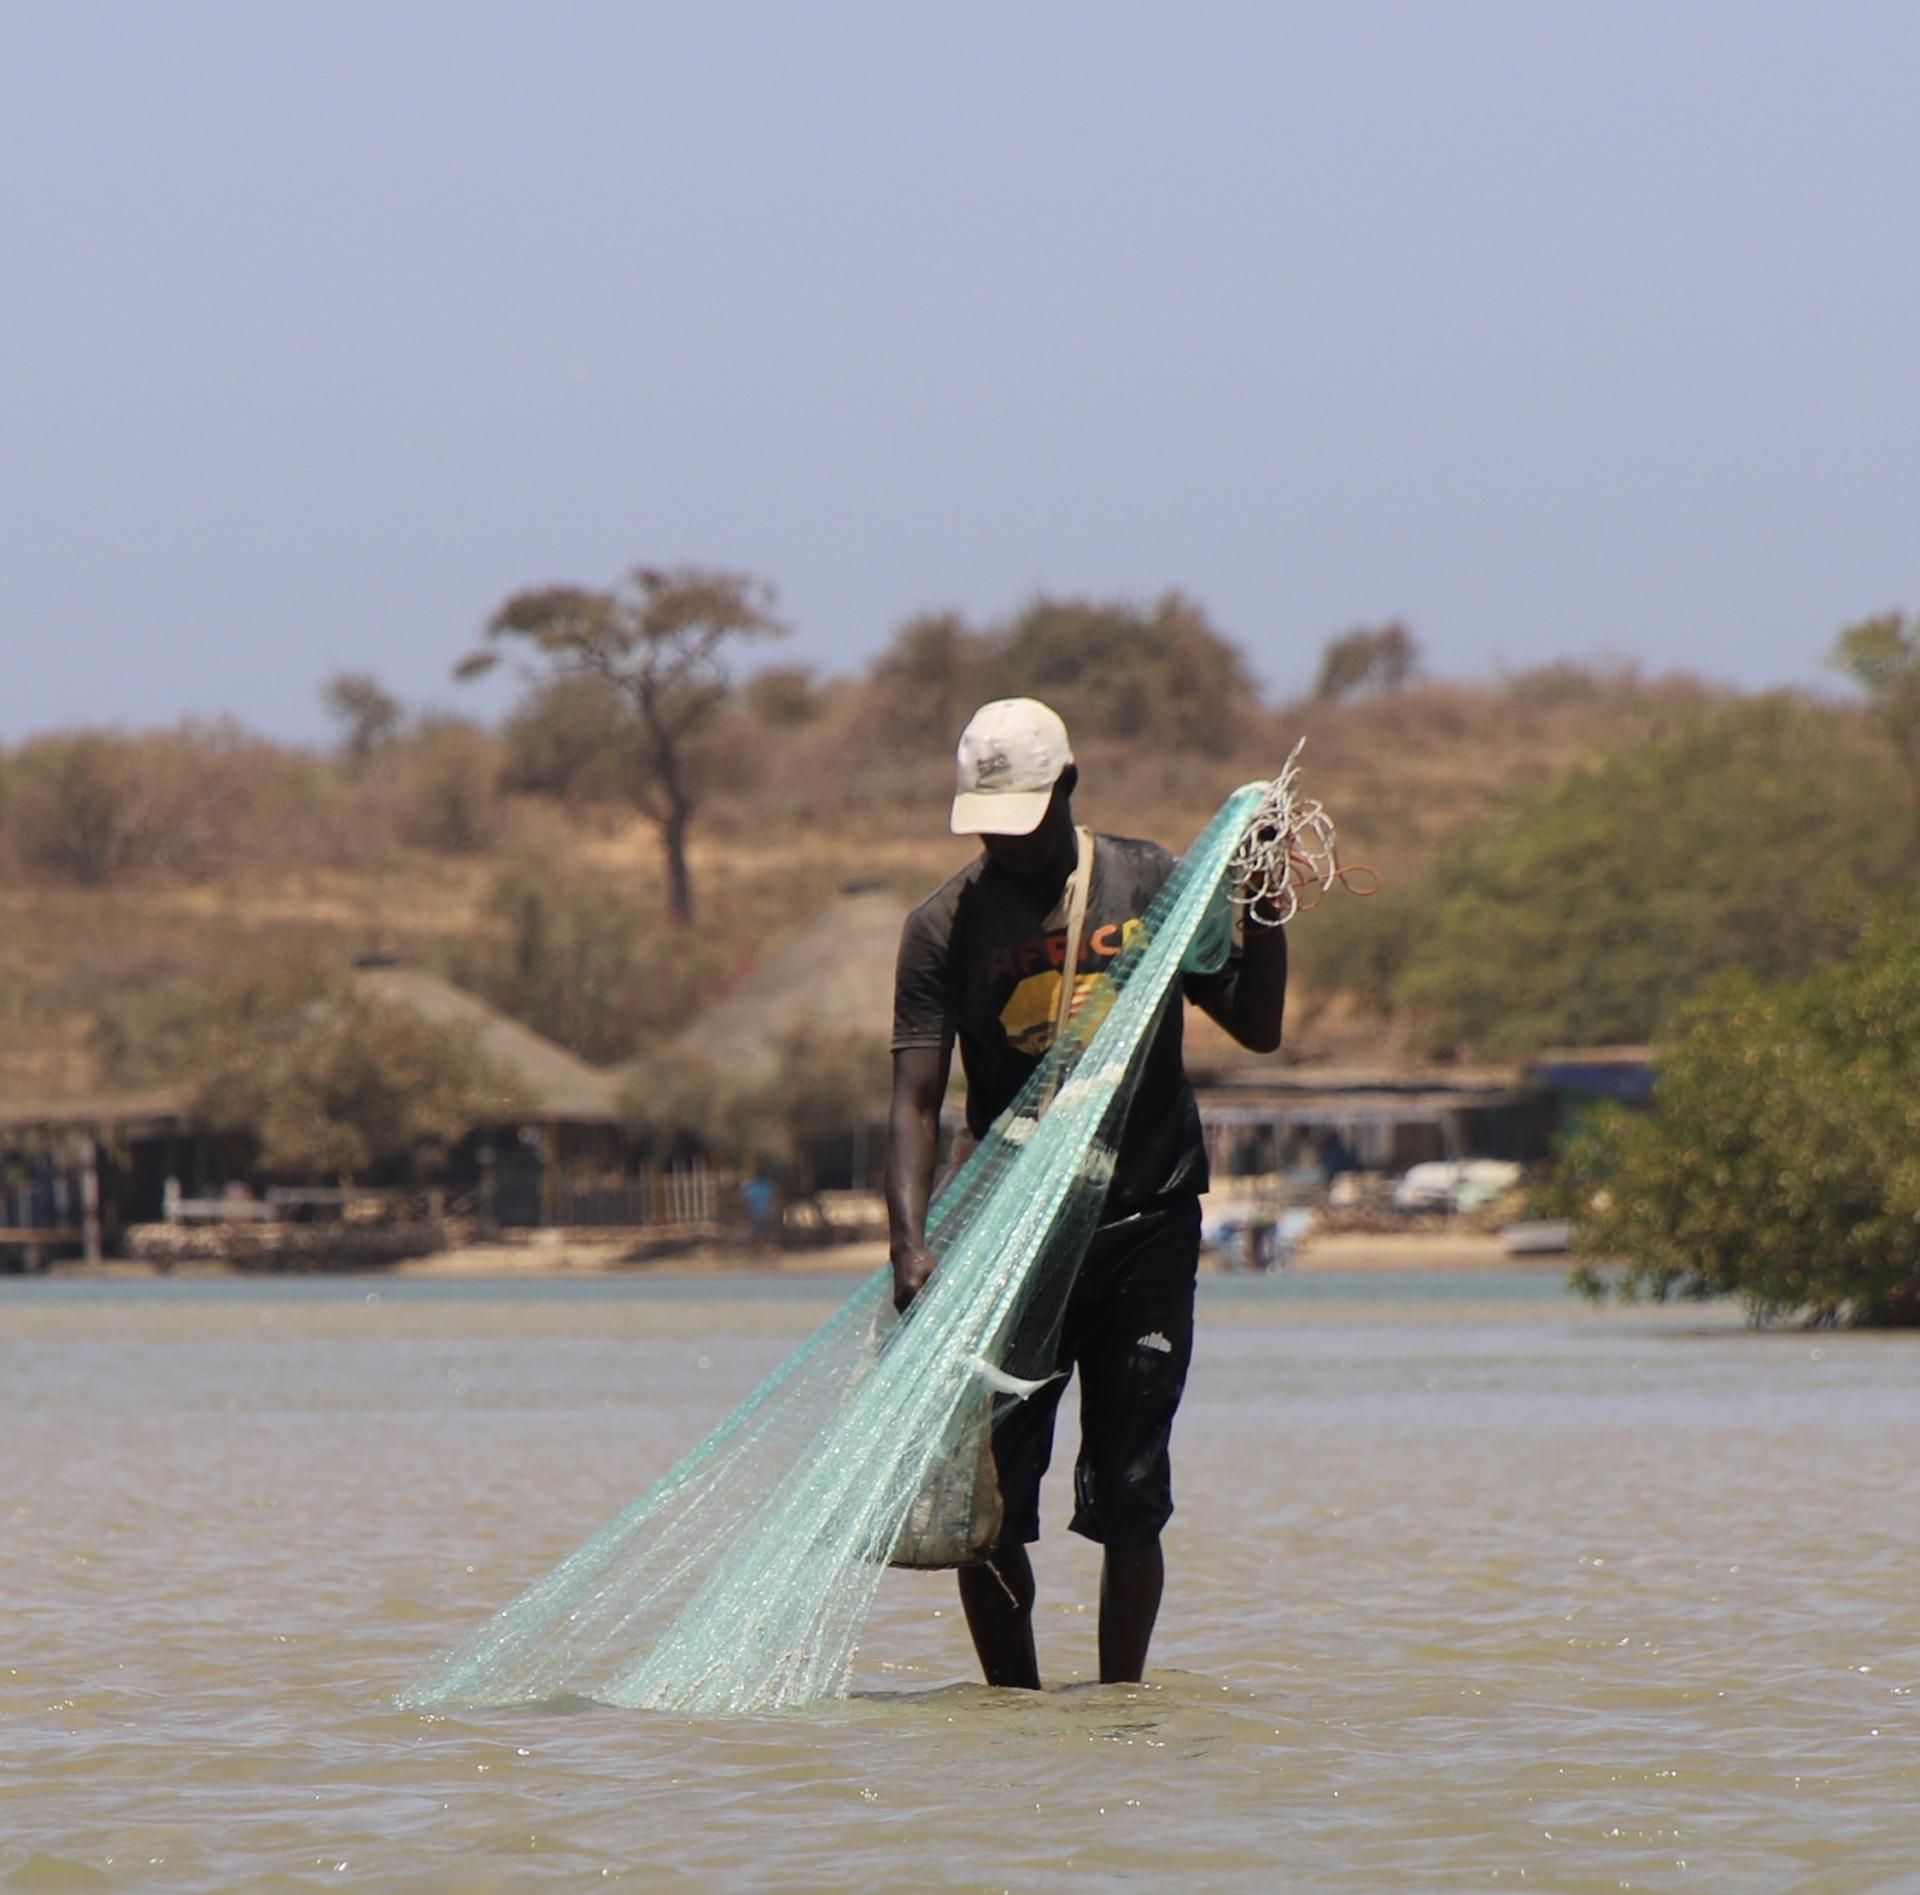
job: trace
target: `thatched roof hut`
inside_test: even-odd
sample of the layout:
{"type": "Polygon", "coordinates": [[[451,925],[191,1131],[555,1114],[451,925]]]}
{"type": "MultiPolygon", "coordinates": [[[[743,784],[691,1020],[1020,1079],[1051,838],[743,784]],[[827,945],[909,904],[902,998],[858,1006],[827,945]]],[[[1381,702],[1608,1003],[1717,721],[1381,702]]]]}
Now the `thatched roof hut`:
{"type": "Polygon", "coordinates": [[[370,998],[407,1008],[430,1022],[471,1033],[482,1053],[517,1076],[536,1105],[534,1116],[547,1121],[581,1124],[621,1124],[621,1076],[593,1068],[563,1048],[443,978],[420,969],[376,962],[355,968],[355,987],[370,998]]]}
{"type": "Polygon", "coordinates": [[[135,1091],[77,1095],[0,1097],[0,1136],[32,1132],[73,1131],[101,1134],[143,1134],[180,1129],[187,1121],[192,1103],[185,1087],[165,1087],[135,1091]]]}
{"type": "Polygon", "coordinates": [[[893,979],[901,930],[911,907],[905,899],[877,887],[854,885],[817,913],[725,996],[698,1015],[676,1038],[678,1048],[720,1070],[746,1077],[766,1076],[776,1066],[782,1044],[802,1033],[865,1039],[883,1047],[891,1035],[893,979]]]}

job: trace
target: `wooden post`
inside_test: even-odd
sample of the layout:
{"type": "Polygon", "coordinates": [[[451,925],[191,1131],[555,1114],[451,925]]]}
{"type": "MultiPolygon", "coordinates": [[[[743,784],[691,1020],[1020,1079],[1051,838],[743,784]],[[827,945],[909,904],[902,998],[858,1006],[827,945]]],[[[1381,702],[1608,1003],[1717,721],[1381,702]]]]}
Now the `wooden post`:
{"type": "Polygon", "coordinates": [[[100,1263],[102,1253],[98,1150],[97,1141],[92,1134],[82,1134],[80,1140],[81,1169],[80,1190],[83,1259],[90,1264],[100,1263]]]}

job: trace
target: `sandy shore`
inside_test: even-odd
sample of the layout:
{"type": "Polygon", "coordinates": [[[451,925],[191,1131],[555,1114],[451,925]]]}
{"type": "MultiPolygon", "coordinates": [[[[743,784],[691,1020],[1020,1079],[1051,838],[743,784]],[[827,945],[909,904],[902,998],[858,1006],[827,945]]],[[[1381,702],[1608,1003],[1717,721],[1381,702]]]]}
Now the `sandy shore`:
{"type": "Polygon", "coordinates": [[[1299,1274],[1485,1272],[1523,1273],[1541,1271],[1564,1274],[1571,1264],[1565,1255],[1510,1256],[1496,1235],[1466,1233],[1426,1233],[1327,1235],[1308,1238],[1297,1251],[1291,1268],[1299,1274]]]}
{"type": "Polygon", "coordinates": [[[631,1242],[607,1242],[555,1232],[560,1241],[517,1244],[478,1244],[401,1262],[388,1273],[399,1276],[536,1276],[619,1272],[631,1274],[689,1276],[775,1272],[794,1274],[830,1273],[869,1274],[887,1260],[887,1245],[878,1241],[782,1251],[760,1251],[725,1245],[698,1245],[653,1256],[634,1257],[631,1242]]]}
{"type": "MultiPolygon", "coordinates": [[[[876,1241],[785,1252],[757,1252],[722,1246],[703,1246],[650,1259],[632,1260],[627,1246],[568,1237],[556,1242],[515,1245],[479,1245],[397,1265],[394,1274],[413,1276],[515,1276],[622,1270],[657,1275],[709,1275],[772,1270],[796,1274],[872,1272],[886,1261],[886,1244],[876,1241]]],[[[1495,1236],[1410,1233],[1381,1235],[1331,1235],[1310,1239],[1298,1249],[1291,1267],[1297,1274],[1565,1271],[1564,1257],[1511,1258],[1495,1236]]]]}
{"type": "MultiPolygon", "coordinates": [[[[525,1242],[472,1245],[378,1267],[377,1274],[411,1278],[532,1278],[611,1273],[692,1277],[764,1273],[865,1275],[886,1262],[885,1242],[869,1241],[799,1250],[759,1251],[711,1243],[651,1256],[635,1256],[630,1241],[602,1241],[583,1234],[553,1233],[525,1242]]],[[[1395,1234],[1327,1235],[1308,1239],[1298,1250],[1289,1269],[1297,1275],[1566,1272],[1565,1256],[1510,1257],[1495,1236],[1423,1232],[1395,1234]]],[[[53,1266],[63,1278],[147,1278],[162,1274],[152,1263],[112,1260],[90,1266],[71,1261],[53,1266]]],[[[172,1273],[182,1276],[239,1275],[226,1265],[182,1261],[172,1273]]],[[[1209,1255],[1202,1269],[1220,1274],[1217,1262],[1209,1255]]]]}

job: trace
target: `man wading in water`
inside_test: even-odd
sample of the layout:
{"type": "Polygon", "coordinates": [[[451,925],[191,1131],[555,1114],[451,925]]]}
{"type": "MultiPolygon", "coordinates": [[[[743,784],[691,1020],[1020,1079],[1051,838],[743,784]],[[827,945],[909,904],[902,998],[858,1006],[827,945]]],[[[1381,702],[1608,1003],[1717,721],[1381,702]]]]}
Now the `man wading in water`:
{"type": "MultiPolygon", "coordinates": [[[[896,979],[887,1193],[896,1305],[904,1309],[938,1266],[925,1236],[941,1110],[956,1036],[967,1084],[967,1130],[978,1140],[1019,1091],[1055,1038],[1079,844],[1070,806],[1078,775],[1061,719],[1041,702],[1013,698],[984,705],[961,736],[951,830],[981,837],[983,853],[912,913],[903,930],[896,979]]],[[[1183,1008],[1170,1004],[1147,1053],[1105,1204],[1068,1304],[1056,1367],[1080,1372],[1082,1440],[1071,1529],[1104,1545],[1098,1644],[1102,1682],[1140,1680],[1164,1586],[1160,1534],[1173,1510],[1168,1440],[1190,1360],[1206,1156],[1197,1106],[1182,1063],[1183,1008]]],[[[1040,1682],[1032,1628],[1035,1582],[1026,1546],[1039,1537],[1038,1495],[1064,1381],[1056,1379],[1004,1412],[992,1435],[1005,1521],[989,1560],[958,1572],[964,1613],[988,1684],[1038,1689],[1040,1682]]],[[[1091,869],[1073,979],[1074,1006],[1096,1003],[1105,974],[1176,863],[1149,841],[1093,836],[1091,869]]],[[[1246,1048],[1267,1053],[1280,1044],[1287,961],[1284,931],[1247,923],[1244,943],[1218,975],[1186,978],[1185,992],[1246,1048]]]]}

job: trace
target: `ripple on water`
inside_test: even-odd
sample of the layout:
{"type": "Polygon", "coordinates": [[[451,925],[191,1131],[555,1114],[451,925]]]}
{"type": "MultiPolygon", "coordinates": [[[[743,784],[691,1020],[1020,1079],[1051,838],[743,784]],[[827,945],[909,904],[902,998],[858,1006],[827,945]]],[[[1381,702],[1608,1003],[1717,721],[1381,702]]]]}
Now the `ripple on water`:
{"type": "Polygon", "coordinates": [[[1038,1550],[1045,1694],[995,1694],[974,1683],[948,1579],[890,1575],[868,1634],[854,1699],[813,1713],[703,1722],[613,1711],[581,1700],[447,1717],[392,1711],[392,1689],[641,1488],[827,1311],[820,1294],[365,1301],[226,1289],[219,1298],[8,1302],[0,1354],[12,1425],[0,1492],[0,1582],[10,1613],[0,1692],[10,1770],[0,1781],[0,1886],[11,1888],[523,1888],[532,1869],[565,1885],[1080,1888],[1111,1880],[1217,1888],[1671,1884],[1682,1871],[1704,1888],[1868,1887],[1911,1877],[1920,1610],[1913,1589],[1920,1477],[1907,1451],[1920,1344],[1906,1337],[1795,1339],[1460,1295],[1290,1302],[1277,1293],[1203,1305],[1201,1351],[1177,1446],[1181,1509],[1168,1539],[1172,1586],[1149,1686],[1092,1687],[1095,1553],[1055,1530],[1038,1550]]]}

